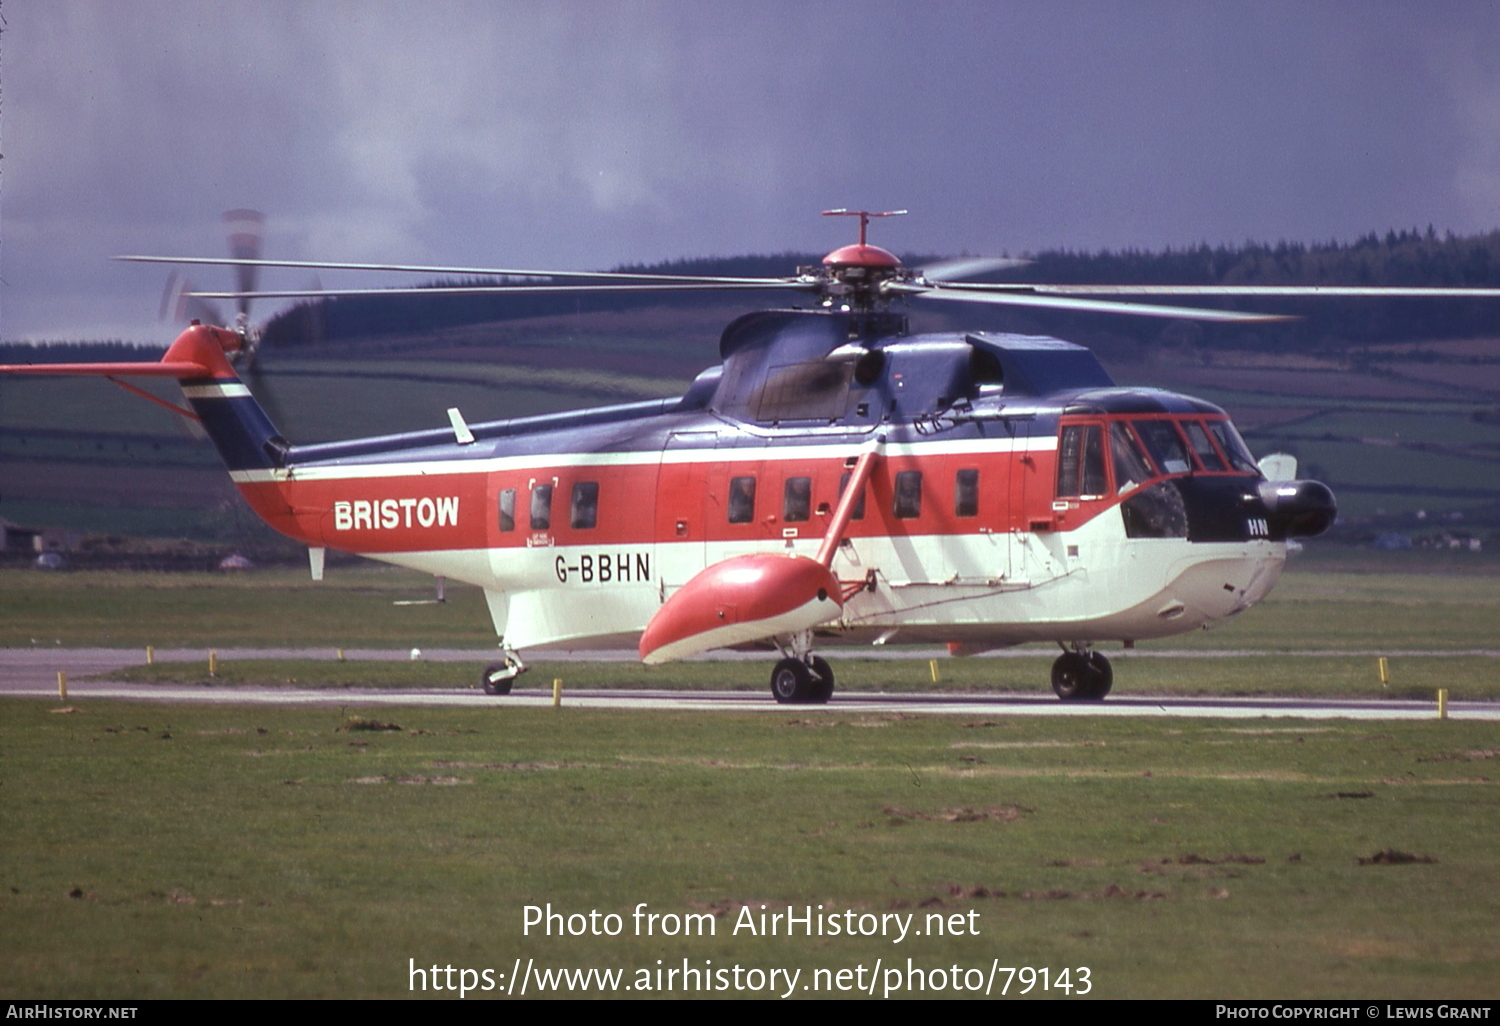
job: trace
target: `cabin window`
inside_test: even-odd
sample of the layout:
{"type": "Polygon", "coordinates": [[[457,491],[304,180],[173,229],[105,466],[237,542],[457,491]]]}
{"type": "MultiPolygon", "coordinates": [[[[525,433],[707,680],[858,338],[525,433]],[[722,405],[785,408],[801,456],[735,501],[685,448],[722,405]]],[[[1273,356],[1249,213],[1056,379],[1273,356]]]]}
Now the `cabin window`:
{"type": "Polygon", "coordinates": [[[1181,438],[1171,420],[1140,420],[1132,423],[1161,471],[1167,474],[1186,473],[1193,469],[1191,458],[1181,438]]]}
{"type": "Polygon", "coordinates": [[[1209,427],[1221,448],[1228,457],[1235,470],[1251,473],[1259,473],[1259,469],[1253,457],[1233,425],[1229,421],[1211,420],[1209,427]]]}
{"type": "Polygon", "coordinates": [[[1197,421],[1184,421],[1182,425],[1199,460],[1204,468],[1211,471],[1222,471],[1228,469],[1219,455],[1202,424],[1197,421]]]}
{"type": "Polygon", "coordinates": [[[900,519],[913,519],[921,516],[921,491],[922,471],[899,471],[895,476],[894,515],[900,519]]]}
{"type": "Polygon", "coordinates": [[[593,529],[597,522],[599,486],[597,482],[581,481],[574,484],[572,490],[570,514],[570,526],[575,529],[593,529]]]}
{"type": "Polygon", "coordinates": [[[1105,480],[1102,429],[1099,425],[1072,425],[1063,428],[1059,449],[1057,493],[1058,497],[1096,497],[1105,494],[1105,480]]]}
{"type": "Polygon", "coordinates": [[[961,469],[956,472],[955,485],[955,515],[959,517],[974,517],[978,515],[979,492],[979,469],[961,469]]]}
{"type": "Polygon", "coordinates": [[[1143,484],[1153,476],[1149,461],[1137,440],[1124,423],[1116,422],[1110,426],[1110,443],[1114,469],[1116,491],[1121,494],[1139,485],[1143,484]]]}
{"type": "Polygon", "coordinates": [[[728,522],[734,524],[751,523],[754,517],[756,478],[752,476],[733,477],[730,482],[728,509],[728,522]]]}
{"type": "Polygon", "coordinates": [[[811,477],[793,477],[786,479],[784,486],[783,507],[783,519],[787,522],[803,522],[809,520],[811,503],[811,477]]]}
{"type": "Polygon", "coordinates": [[[551,504],[553,488],[553,484],[537,484],[532,487],[529,516],[530,529],[534,531],[544,531],[550,529],[551,504]]]}
{"type": "MultiPolygon", "coordinates": [[[[865,489],[861,488],[860,494],[855,501],[854,508],[851,516],[851,520],[863,520],[865,513],[865,489]]],[[[852,476],[853,471],[846,471],[841,475],[838,490],[840,500],[847,489],[852,476]]]]}
{"type": "Polygon", "coordinates": [[[503,532],[513,531],[515,527],[515,514],[516,488],[502,490],[499,494],[498,504],[499,508],[499,529],[503,532]]]}

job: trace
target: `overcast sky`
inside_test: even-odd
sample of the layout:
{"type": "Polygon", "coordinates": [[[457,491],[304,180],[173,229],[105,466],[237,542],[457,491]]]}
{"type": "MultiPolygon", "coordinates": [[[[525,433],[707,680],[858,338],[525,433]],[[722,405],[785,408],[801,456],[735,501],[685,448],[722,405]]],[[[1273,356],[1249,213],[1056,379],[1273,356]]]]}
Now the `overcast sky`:
{"type": "MultiPolygon", "coordinates": [[[[311,2],[7,0],[0,9],[0,337],[170,339],[171,329],[154,323],[166,269],[110,263],[115,252],[223,255],[222,210],[250,206],[268,214],[268,255],[306,259],[398,261],[580,269],[682,257],[831,249],[848,240],[850,224],[816,216],[826,207],[910,208],[910,216],[876,226],[873,241],[901,251],[989,254],[1290,239],[1310,242],[1414,225],[1474,234],[1500,226],[1500,11],[1496,3],[952,2],[629,0],[622,2],[311,2]]],[[[280,271],[264,283],[302,286],[306,272],[280,271]]],[[[202,285],[229,285],[211,269],[195,275],[202,285]]]]}

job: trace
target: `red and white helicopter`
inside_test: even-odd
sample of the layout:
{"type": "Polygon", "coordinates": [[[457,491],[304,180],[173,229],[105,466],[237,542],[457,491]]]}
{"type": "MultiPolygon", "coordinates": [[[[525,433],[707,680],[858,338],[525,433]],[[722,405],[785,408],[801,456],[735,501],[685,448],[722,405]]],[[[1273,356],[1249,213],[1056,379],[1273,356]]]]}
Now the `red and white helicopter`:
{"type": "Polygon", "coordinates": [[[1055,338],[1006,334],[911,334],[901,307],[908,300],[935,300],[1218,321],[1277,320],[1275,315],[1120,301],[1127,296],[1500,295],[1500,289],[1022,285],[954,281],[977,265],[911,269],[866,239],[867,220],[900,212],[832,211],[860,218],[860,240],[783,279],[271,261],[251,257],[121,259],[240,266],[241,289],[193,296],[236,299],[328,296],[337,292],[254,292],[247,272],[268,265],[552,280],[370,292],[405,293],[751,289],[800,290],[816,297],[814,307],[748,313],[723,330],[719,357],[679,398],[471,424],[454,408],[442,429],[299,446],[280,435],[235,367],[256,345],[244,315],[232,329],[193,322],[158,362],[2,366],[0,373],[174,378],[249,505],[274,529],[309,546],[313,577],[321,579],[325,549],[335,548],[482,587],[504,657],[483,674],[487,694],[507,694],[531,647],[616,648],[633,644],[649,665],[729,646],[779,649],[770,688],[779,703],[826,703],[835,673],[813,650],[823,644],[945,643],[958,656],[1033,641],[1060,645],[1051,683],[1062,700],[1102,700],[1113,674],[1097,642],[1150,640],[1193,630],[1246,610],[1276,584],[1291,540],[1323,533],[1337,516],[1333,493],[1320,482],[1296,479],[1294,458],[1274,454],[1256,463],[1223,410],[1202,400],[1155,389],[1118,387],[1088,349],[1055,338]]]}

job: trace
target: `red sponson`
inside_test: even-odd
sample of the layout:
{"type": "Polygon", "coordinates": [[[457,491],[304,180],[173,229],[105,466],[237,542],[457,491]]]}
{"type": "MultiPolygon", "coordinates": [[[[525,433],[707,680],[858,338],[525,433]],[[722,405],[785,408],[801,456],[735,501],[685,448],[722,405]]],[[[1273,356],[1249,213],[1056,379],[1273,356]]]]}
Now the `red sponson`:
{"type": "Polygon", "coordinates": [[[693,577],[666,602],[652,618],[638,645],[643,661],[658,662],[725,645],[732,645],[808,628],[836,617],[841,609],[841,590],[837,578],[823,565],[805,556],[759,553],[733,557],[710,566],[693,577]]]}

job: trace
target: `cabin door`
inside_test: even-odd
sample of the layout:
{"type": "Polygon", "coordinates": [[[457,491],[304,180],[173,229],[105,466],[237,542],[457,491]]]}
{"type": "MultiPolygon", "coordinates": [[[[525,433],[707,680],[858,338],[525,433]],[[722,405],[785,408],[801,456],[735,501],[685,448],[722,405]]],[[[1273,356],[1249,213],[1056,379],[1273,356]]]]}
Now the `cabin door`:
{"type": "Polygon", "coordinates": [[[714,466],[714,451],[718,434],[715,430],[674,432],[667,438],[658,472],[655,500],[655,559],[662,600],[666,599],[706,565],[706,550],[709,528],[709,479],[714,466]]]}

